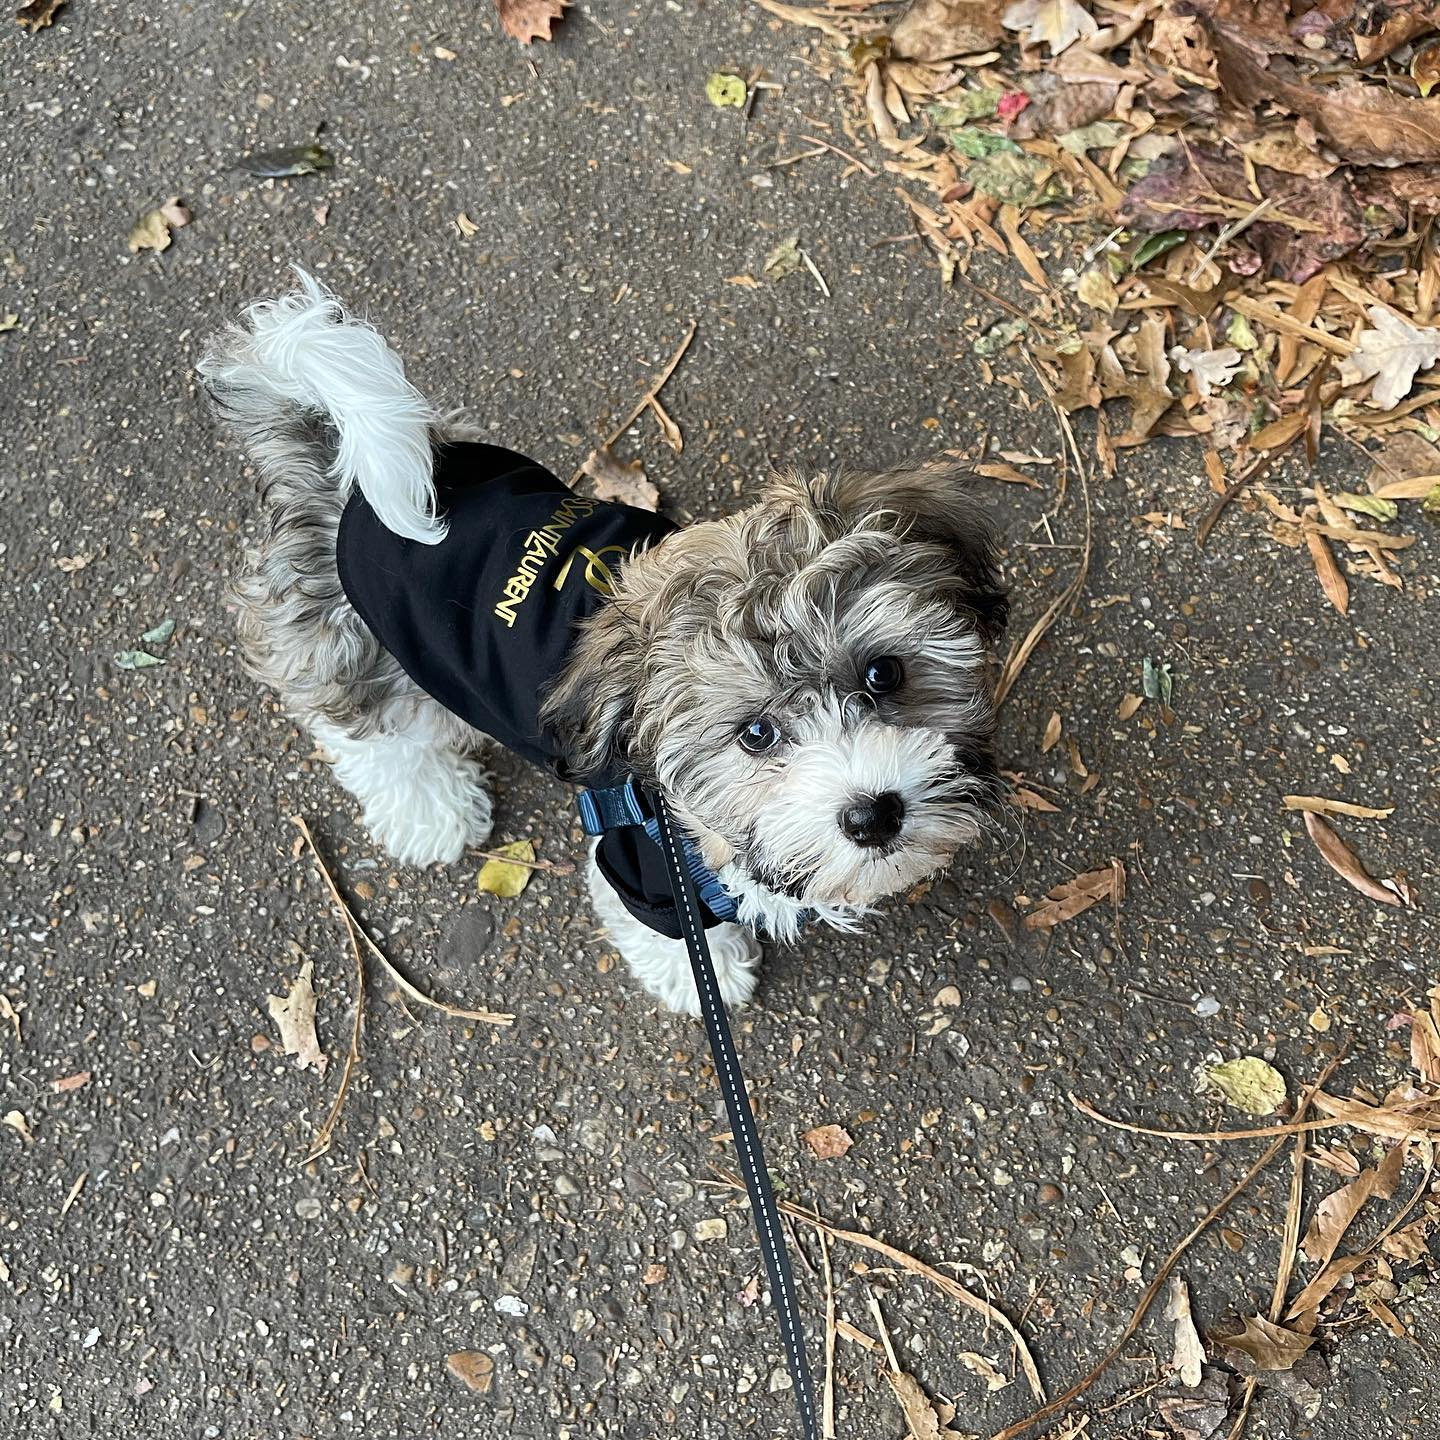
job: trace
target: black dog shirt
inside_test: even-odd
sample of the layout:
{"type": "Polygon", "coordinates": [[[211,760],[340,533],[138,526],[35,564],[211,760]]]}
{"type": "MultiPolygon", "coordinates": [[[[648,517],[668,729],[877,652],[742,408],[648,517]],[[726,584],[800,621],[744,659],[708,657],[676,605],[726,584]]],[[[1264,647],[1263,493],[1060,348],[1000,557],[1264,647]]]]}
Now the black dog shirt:
{"type": "MultiPolygon", "coordinates": [[[[563,669],[578,627],[612,594],[616,570],[638,550],[665,539],[676,527],[658,514],[574,494],[539,463],[508,450],[483,444],[449,444],[437,449],[434,476],[438,511],[450,526],[444,540],[431,546],[398,536],[386,529],[358,491],[348,500],[338,529],[337,558],[340,582],[353,608],[418,687],[465,721],[530,761],[571,779],[601,786],[625,778],[571,775],[557,739],[538,718],[545,691],[563,669]]],[[[675,939],[681,935],[660,847],[639,827],[606,831],[596,856],[602,873],[637,920],[675,939]]]]}

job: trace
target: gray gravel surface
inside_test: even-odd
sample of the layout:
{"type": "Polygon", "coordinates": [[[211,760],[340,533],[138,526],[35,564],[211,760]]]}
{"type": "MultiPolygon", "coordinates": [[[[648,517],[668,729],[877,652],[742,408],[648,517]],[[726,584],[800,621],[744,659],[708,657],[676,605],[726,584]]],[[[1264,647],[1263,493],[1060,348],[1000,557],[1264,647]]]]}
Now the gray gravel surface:
{"type": "MultiPolygon", "coordinates": [[[[224,590],[256,508],[241,462],[199,405],[190,368],[206,335],[302,261],[382,327],[424,388],[567,474],[624,413],[694,319],[699,336],[664,396],[687,441],[675,457],[647,421],[626,436],[679,518],[715,514],[748,498],[770,465],[890,464],[949,445],[1057,454],[1056,425],[1013,354],[985,384],[971,342],[1001,311],[963,287],[946,292],[916,245],[877,244],[907,230],[889,175],[850,175],[833,155],[773,168],[817,133],[850,147],[809,38],[741,5],[584,3],[549,46],[515,47],[482,4],[129,6],[72,0],[47,32],[0,34],[0,310],[19,320],[0,340],[6,442],[0,467],[1,989],[20,1021],[0,1021],[0,1103],[29,1129],[0,1128],[0,1433],[73,1437],[781,1435],[792,1423],[768,1300],[749,1305],[757,1262],[743,1201],[706,1183],[728,1160],[723,1112],[698,1026],[657,1010],[626,978],[569,877],[542,874],[513,902],[475,894],[475,863],[422,872],[397,868],[372,846],[305,738],[239,672],[224,590]],[[287,817],[304,814],[372,932],[437,996],[515,1012],[503,1030],[404,1008],[372,967],[360,1061],[330,1152],[304,1163],[348,1049],[354,978],[341,927],[287,817]],[[325,1075],[283,1060],[265,1006],[314,961],[325,1075]],[[309,141],[321,128],[336,167],[299,181],[257,181],[234,168],[245,151],[309,141]],[[137,216],[178,193],[195,216],[162,256],[125,250],[137,216]],[[704,100],[715,67],[762,68],[776,82],[744,117],[704,100]],[[794,232],[824,278],[737,283],[794,232]],[[177,622],[158,667],[125,671],[112,658],[166,618],[177,622]],[[494,1364],[488,1391],[466,1389],[445,1367],[455,1351],[483,1351],[494,1364]]],[[[1257,1147],[1166,1144],[1097,1127],[1070,1108],[1069,1090],[1135,1119],[1199,1129],[1241,1120],[1195,1083],[1207,1060],[1261,1053],[1301,1085],[1349,1041],[1340,1084],[1386,1088],[1408,1074],[1404,1036],[1385,1023],[1440,976],[1429,918],[1372,905],[1328,872],[1278,797],[1295,790],[1396,807],[1389,822],[1340,822],[1377,875],[1404,869],[1427,908],[1440,896],[1434,532],[1401,555],[1404,596],[1358,581],[1349,619],[1327,608],[1305,563],[1237,504],[1199,553],[1192,532],[1210,497],[1194,450],[1152,446],[1094,489],[1095,564],[1082,602],[1039,649],[1004,712],[1003,755],[1054,803],[853,938],[820,933],[770,958],[759,997],[736,1021],[777,1180],[788,1195],[954,1271],[1019,1318],[1055,1394],[1101,1357],[1166,1251],[1242,1172],[1257,1147]],[[1131,876],[1118,922],[1100,907],[1044,937],[1013,920],[1055,884],[1114,856],[1131,876]],[[1116,717],[1147,656],[1173,667],[1175,717],[1116,717]],[[829,1122],[856,1138],[844,1159],[816,1161],[798,1137],[829,1122]],[[1186,517],[1185,531],[1138,519],[1156,510],[1186,517]],[[1067,740],[1040,751],[1052,711],[1067,740]]],[[[1440,1433],[1435,1306],[1425,1296],[1397,1305],[1406,1339],[1367,1321],[1325,1334],[1322,1404],[1312,1420],[1262,1389],[1253,1434],[1417,1440],[1440,1433]]],[[[873,1334],[873,1292],[906,1368],[985,1434],[1031,1408],[1023,1380],[989,1394],[961,1353],[1013,1367],[1003,1337],[874,1255],[841,1245],[833,1253],[840,1314],[873,1334]]],[[[1202,1329],[1268,1304],[1289,1175],[1278,1163],[1184,1260],[1202,1329]]],[[[995,483],[1022,634],[1073,568],[1083,531],[1076,491],[1057,509],[1057,468],[1038,465],[1039,491],[995,483]]],[[[1159,1308],[1088,1399],[1090,1439],[1165,1433],[1149,1397],[1102,1409],[1161,1376],[1171,1341],[1159,1308]]],[[[576,853],[566,791],[499,756],[497,838],[530,837],[551,860],[576,853]]],[[[901,1417],[870,1356],[842,1340],[836,1380],[841,1436],[898,1436],[901,1417]]],[[[824,1291],[813,1234],[797,1267],[816,1355],[824,1291]]],[[[1321,465],[1352,485],[1358,457],[1335,442],[1321,465]]]]}

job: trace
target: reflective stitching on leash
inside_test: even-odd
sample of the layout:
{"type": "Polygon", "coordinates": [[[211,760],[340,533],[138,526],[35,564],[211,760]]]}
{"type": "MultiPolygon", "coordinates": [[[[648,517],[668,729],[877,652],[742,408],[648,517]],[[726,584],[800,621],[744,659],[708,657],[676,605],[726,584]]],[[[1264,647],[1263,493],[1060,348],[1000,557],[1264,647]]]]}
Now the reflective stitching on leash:
{"type": "MultiPolygon", "coordinates": [[[[817,1432],[803,1339],[785,1279],[783,1242],[778,1238],[772,1224],[769,1205],[758,1203],[751,1204],[764,1228],[764,1238],[774,1265],[774,1286],[787,1346],[787,1356],[806,1437],[813,1437],[817,1432]]],[[[744,1149],[743,1159],[751,1175],[757,1176],[755,1193],[760,1196],[763,1173],[756,1152],[753,1118],[743,1084],[734,1063],[733,1044],[723,1026],[715,1027],[721,1041],[713,1047],[724,1066],[728,1098],[732,1099],[737,1131],[744,1149]]],[[[704,984],[707,1021],[724,1013],[716,991],[713,969],[697,924],[698,920],[688,887],[682,883],[676,887],[677,909],[683,918],[696,979],[704,984]]],[[[666,857],[677,875],[684,874],[679,848],[667,807],[658,798],[655,808],[666,857]]]]}

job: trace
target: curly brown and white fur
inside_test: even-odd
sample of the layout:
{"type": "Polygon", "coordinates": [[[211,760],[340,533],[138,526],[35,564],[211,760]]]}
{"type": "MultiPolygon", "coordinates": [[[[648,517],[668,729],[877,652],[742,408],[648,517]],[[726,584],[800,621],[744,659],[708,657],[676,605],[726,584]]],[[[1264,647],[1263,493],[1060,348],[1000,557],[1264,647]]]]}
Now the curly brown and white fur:
{"type": "MultiPolygon", "coordinates": [[[[616,595],[577,636],[570,662],[547,698],[545,713],[577,774],[627,770],[659,789],[739,905],[741,922],[709,933],[726,1000],[748,998],[759,953],[754,928],[789,940],[809,916],[848,929],[878,901],[942,867],[989,822],[1000,788],[989,746],[995,723],[987,654],[1006,617],[991,528],[955,464],[939,461],[904,470],[774,477],[750,509],[677,532],[623,566],[616,595]],[[857,844],[842,822],[848,809],[882,796],[904,816],[893,838],[857,844]],[[888,694],[867,690],[867,667],[879,657],[898,663],[904,682],[888,694]],[[761,716],[780,738],[763,754],[751,754],[737,739],[761,716]]],[[[336,778],[360,800],[366,827],[400,862],[451,862],[490,834],[491,803],[478,753],[487,738],[420,691],[349,606],[336,571],[336,533],[347,498],[357,486],[388,529],[426,544],[444,538],[430,480],[433,442],[478,437],[443,419],[406,379],[397,356],[306,275],[293,295],[251,307],[202,360],[200,374],[259,471],[265,525],[234,591],[247,666],[333,755],[336,778]]],[[[644,985],[674,1009],[697,1006],[684,948],[635,922],[592,867],[594,908],[644,985]]]]}

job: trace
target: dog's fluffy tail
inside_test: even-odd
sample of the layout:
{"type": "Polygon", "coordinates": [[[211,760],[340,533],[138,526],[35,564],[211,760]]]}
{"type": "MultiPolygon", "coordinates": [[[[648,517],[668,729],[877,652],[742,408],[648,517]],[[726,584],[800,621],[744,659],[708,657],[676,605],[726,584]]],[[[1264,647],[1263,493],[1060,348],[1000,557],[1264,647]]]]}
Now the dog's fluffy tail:
{"type": "Polygon", "coordinates": [[[437,515],[433,476],[432,430],[440,419],[421,393],[405,377],[402,362],[373,328],[349,315],[329,290],[297,266],[299,288],[280,299],[254,304],[218,339],[197,367],[204,382],[240,430],[266,433],[295,411],[322,413],[333,427],[338,441],[331,473],[343,494],[356,485],[383,524],[394,533],[431,545],[444,538],[446,523],[437,515]]]}

